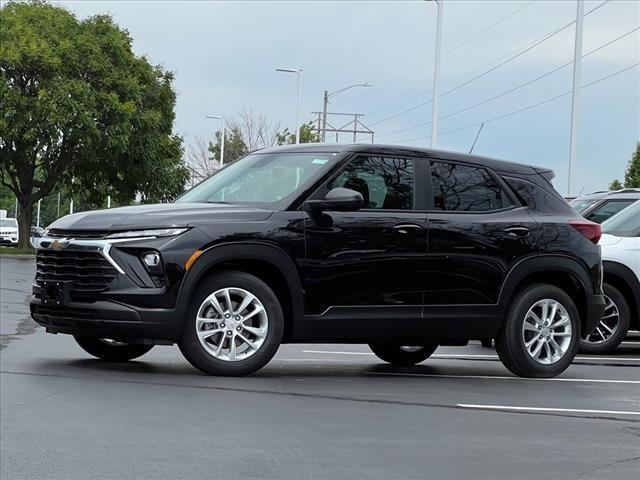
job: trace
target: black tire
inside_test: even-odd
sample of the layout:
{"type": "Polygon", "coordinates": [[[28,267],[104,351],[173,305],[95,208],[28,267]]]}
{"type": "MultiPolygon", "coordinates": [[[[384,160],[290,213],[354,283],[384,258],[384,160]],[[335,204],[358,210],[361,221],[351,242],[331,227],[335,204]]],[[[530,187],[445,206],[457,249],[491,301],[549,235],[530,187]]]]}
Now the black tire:
{"type": "Polygon", "coordinates": [[[82,349],[93,356],[108,362],[125,362],[140,357],[150,351],[154,345],[134,344],[124,343],[102,338],[74,336],[75,340],[82,349]]]}
{"type": "MultiPolygon", "coordinates": [[[[582,339],[580,343],[580,352],[590,354],[604,354],[612,352],[627,336],[630,324],[630,319],[631,315],[628,303],[624,296],[617,288],[610,284],[604,283],[603,287],[604,293],[613,303],[613,308],[617,308],[618,314],[618,325],[613,334],[604,341],[595,343],[582,339]]],[[[608,304],[603,317],[612,313],[611,309],[608,304]]],[[[597,338],[597,334],[587,336],[587,339],[597,338]]],[[[600,323],[597,328],[604,329],[600,323]]]]}
{"type": "Polygon", "coordinates": [[[239,271],[224,271],[207,278],[198,285],[194,293],[185,322],[182,336],[179,347],[184,356],[193,366],[210,375],[225,376],[245,376],[258,370],[268,363],[276,353],[282,340],[284,329],[284,317],[280,303],[276,295],[267,284],[255,276],[239,271]],[[245,290],[257,298],[263,306],[268,319],[268,326],[266,336],[256,352],[247,358],[235,361],[222,360],[209,353],[201,343],[196,332],[196,318],[201,305],[210,294],[224,288],[237,288],[245,290]]]}
{"type": "Polygon", "coordinates": [[[430,357],[438,347],[438,343],[431,343],[413,347],[404,347],[399,345],[381,344],[368,344],[375,355],[382,360],[393,365],[400,366],[411,366],[419,363],[430,357]]]}
{"type": "Polygon", "coordinates": [[[509,307],[499,336],[496,340],[496,348],[499,358],[508,369],[518,376],[536,378],[547,378],[556,376],[563,372],[572,362],[578,350],[580,334],[580,327],[579,314],[573,301],[569,295],[558,287],[546,284],[535,284],[525,288],[514,298],[509,307]],[[546,364],[540,363],[532,358],[528,352],[523,335],[523,325],[529,309],[542,299],[550,299],[560,303],[568,315],[571,328],[571,334],[565,353],[557,360],[552,363],[546,364]]]}

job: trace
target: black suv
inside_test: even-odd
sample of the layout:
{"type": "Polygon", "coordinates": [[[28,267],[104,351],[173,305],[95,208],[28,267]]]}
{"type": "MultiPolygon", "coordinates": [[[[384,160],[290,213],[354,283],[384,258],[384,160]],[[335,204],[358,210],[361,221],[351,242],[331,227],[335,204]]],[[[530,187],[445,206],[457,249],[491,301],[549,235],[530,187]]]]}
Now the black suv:
{"type": "Polygon", "coordinates": [[[581,218],[553,188],[551,170],[451,152],[388,146],[308,144],[261,150],[229,165],[170,204],[142,205],[69,215],[53,223],[39,242],[31,314],[48,332],[73,334],[83,350],[103,360],[122,361],[142,356],[156,344],[178,344],[185,357],[197,368],[215,375],[246,375],[266,365],[282,343],[326,342],[367,343],[378,357],[393,364],[410,365],[426,360],[439,345],[465,345],[469,339],[495,338],[499,357],[511,371],[521,376],[548,377],[561,373],[572,362],[580,340],[598,324],[604,305],[601,286],[600,226],[581,218]]]}

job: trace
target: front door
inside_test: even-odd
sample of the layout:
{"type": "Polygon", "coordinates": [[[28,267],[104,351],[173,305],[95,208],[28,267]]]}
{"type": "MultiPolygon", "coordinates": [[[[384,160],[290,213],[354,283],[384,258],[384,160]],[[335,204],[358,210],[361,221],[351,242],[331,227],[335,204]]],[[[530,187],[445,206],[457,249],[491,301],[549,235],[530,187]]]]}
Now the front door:
{"type": "Polygon", "coordinates": [[[417,172],[426,167],[419,164],[422,160],[366,155],[354,158],[317,193],[320,197],[333,188],[344,187],[360,192],[365,200],[362,209],[352,212],[325,211],[320,219],[307,218],[305,226],[306,257],[302,266],[310,333],[328,339],[347,339],[369,338],[376,333],[394,336],[394,329],[419,327],[425,286],[426,238],[426,213],[419,207],[422,200],[416,193],[421,185],[420,181],[416,182],[417,172]]]}

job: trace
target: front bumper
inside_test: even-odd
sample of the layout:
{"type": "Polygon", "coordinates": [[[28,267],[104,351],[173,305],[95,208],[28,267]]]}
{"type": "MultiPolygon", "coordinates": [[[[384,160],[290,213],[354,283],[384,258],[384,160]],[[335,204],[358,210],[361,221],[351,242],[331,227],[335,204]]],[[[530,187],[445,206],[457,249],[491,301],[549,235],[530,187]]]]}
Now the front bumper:
{"type": "Polygon", "coordinates": [[[176,321],[176,312],[172,309],[152,309],[129,306],[118,302],[103,300],[90,303],[80,302],[72,302],[62,306],[44,305],[40,299],[34,296],[30,302],[31,317],[40,325],[46,328],[47,333],[58,333],[85,336],[104,337],[124,341],[150,343],[172,343],[180,339],[181,331],[181,322],[176,321]]]}
{"type": "Polygon", "coordinates": [[[18,237],[14,237],[3,235],[4,236],[0,236],[0,245],[17,245],[19,240],[18,237]]]}
{"type": "Polygon", "coordinates": [[[116,240],[42,237],[37,243],[37,271],[30,307],[32,318],[49,332],[88,336],[94,336],[148,343],[176,342],[181,336],[183,322],[176,303],[184,272],[184,260],[193,252],[192,242],[202,246],[200,234],[195,231],[178,237],[138,238],[116,240]],[[161,252],[165,275],[160,283],[154,282],[141,263],[140,254],[149,250],[161,252]],[[98,274],[95,269],[107,273],[110,279],[104,280],[105,275],[95,278],[98,274]],[[51,291],[51,284],[61,285],[60,290],[51,291]],[[103,281],[98,286],[94,283],[98,280],[103,281]]]}
{"type": "Polygon", "coordinates": [[[594,330],[602,318],[605,306],[605,300],[603,295],[593,295],[589,297],[586,306],[586,315],[584,327],[582,334],[583,339],[594,330]]]}

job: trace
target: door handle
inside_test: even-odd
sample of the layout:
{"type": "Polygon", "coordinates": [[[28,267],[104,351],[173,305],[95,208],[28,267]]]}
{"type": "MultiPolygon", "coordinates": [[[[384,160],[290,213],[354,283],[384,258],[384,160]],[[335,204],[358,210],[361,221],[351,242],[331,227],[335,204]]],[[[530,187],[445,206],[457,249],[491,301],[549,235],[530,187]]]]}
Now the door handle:
{"type": "Polygon", "coordinates": [[[393,232],[396,233],[403,234],[405,235],[410,233],[410,231],[424,230],[424,227],[420,226],[421,225],[410,223],[406,223],[408,224],[400,224],[393,227],[393,232]]]}
{"type": "Polygon", "coordinates": [[[505,229],[505,231],[510,237],[517,238],[525,237],[529,235],[529,229],[525,227],[519,226],[512,226],[514,227],[509,227],[505,229]]]}

